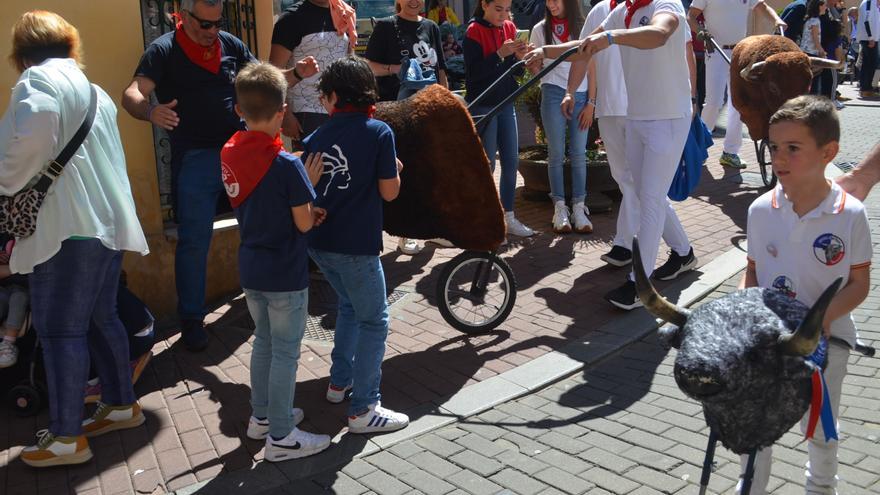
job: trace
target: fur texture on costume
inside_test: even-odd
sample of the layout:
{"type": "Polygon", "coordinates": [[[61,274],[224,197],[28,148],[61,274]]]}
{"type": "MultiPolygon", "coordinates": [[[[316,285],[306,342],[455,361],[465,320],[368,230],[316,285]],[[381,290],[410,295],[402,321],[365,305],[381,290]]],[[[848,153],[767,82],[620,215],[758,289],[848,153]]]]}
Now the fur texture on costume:
{"type": "Polygon", "coordinates": [[[446,238],[461,249],[492,251],[499,247],[505,236],[505,227],[502,208],[489,163],[470,115],[461,101],[447,89],[437,85],[433,85],[402,101],[380,103],[374,117],[385,122],[394,130],[398,157],[403,163],[400,194],[394,201],[384,204],[384,230],[390,234],[414,239],[446,238]]]}
{"type": "Polygon", "coordinates": [[[769,119],[787,100],[808,93],[814,71],[836,66],[836,62],[808,56],[791,40],[782,36],[772,35],[758,35],[748,37],[736,44],[732,53],[730,71],[730,93],[732,104],[740,112],[742,122],[746,124],[751,138],[756,141],[768,138],[769,119]]]}
{"type": "Polygon", "coordinates": [[[679,332],[680,345],[674,368],[674,378],[684,394],[702,403],[707,424],[717,432],[724,446],[738,454],[745,454],[756,448],[770,446],[800,420],[809,407],[812,387],[811,378],[814,367],[805,357],[785,355],[777,344],[779,337],[795,330],[809,310],[806,306],[776,290],[756,288],[750,288],[705,304],[695,309],[679,332]]]}

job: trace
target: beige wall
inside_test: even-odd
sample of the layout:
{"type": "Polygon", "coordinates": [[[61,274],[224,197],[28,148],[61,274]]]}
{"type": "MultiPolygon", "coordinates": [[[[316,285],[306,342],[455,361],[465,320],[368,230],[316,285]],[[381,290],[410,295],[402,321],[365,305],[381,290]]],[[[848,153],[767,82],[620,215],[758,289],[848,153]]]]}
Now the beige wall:
{"type": "MultiPolygon", "coordinates": [[[[161,318],[173,316],[176,303],[173,267],[174,240],[165,236],[159,201],[158,183],[151,127],[146,123],[132,118],[121,108],[120,99],[123,90],[127,85],[143,51],[143,33],[141,25],[140,2],[136,0],[3,0],[3,15],[0,19],[0,52],[5,60],[11,49],[9,35],[12,25],[23,12],[37,8],[57,12],[78,28],[83,41],[85,55],[86,73],[91,81],[101,86],[114,100],[119,108],[118,123],[124,147],[129,175],[139,217],[152,252],[146,258],[127,253],[125,263],[129,284],[135,292],[145,299],[155,314],[161,318]]],[[[210,252],[208,280],[209,300],[216,299],[238,289],[237,262],[238,230],[230,229],[215,234],[210,252]]],[[[260,56],[268,58],[272,26],[272,0],[256,0],[257,29],[260,56]]],[[[0,62],[0,87],[12,88],[19,74],[8,64],[0,62]]],[[[9,96],[0,94],[0,112],[5,112],[9,96]]]]}

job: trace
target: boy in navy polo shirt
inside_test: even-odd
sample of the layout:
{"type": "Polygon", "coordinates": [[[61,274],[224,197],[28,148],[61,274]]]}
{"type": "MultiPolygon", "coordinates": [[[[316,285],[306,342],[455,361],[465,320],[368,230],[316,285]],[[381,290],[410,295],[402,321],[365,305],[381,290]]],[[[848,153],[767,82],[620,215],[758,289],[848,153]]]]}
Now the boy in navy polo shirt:
{"type": "MultiPolygon", "coordinates": [[[[850,314],[868,295],[872,247],[868,222],[863,204],[824,177],[825,167],[838,153],[840,132],[839,122],[832,102],[825,97],[803,96],[788,101],[771,117],[769,135],[773,170],[779,180],[778,186],[757,199],[749,208],[747,233],[748,243],[748,266],[744,280],[744,287],[757,286],[782,290],[808,306],[812,306],[821,293],[839,277],[843,277],[844,285],[831,301],[823,320],[824,338],[833,337],[848,344],[844,346],[831,341],[827,353],[827,366],[823,372],[834,416],[838,414],[843,380],[846,374],[849,350],[857,341],[857,331],[850,314]]],[[[836,494],[838,441],[820,430],[809,439],[806,493],[836,494]]],[[[765,494],[770,473],[771,451],[769,447],[758,451],[751,494],[765,494]]],[[[801,425],[806,430],[806,416],[801,425]]],[[[748,456],[743,456],[743,470],[748,456]]]]}
{"type": "MultiPolygon", "coordinates": [[[[251,360],[251,401],[253,412],[246,434],[251,439],[266,439],[264,458],[272,462],[308,456],[326,449],[332,441],[328,435],[317,435],[300,430],[295,426],[304,418],[301,410],[292,408],[297,369],[308,304],[308,275],[305,233],[322,221],[326,212],[312,206],[314,192],[302,161],[283,150],[279,132],[286,108],[284,101],[287,84],[280,70],[266,63],[254,63],[245,67],[235,79],[236,111],[245,121],[249,130],[236,132],[224,146],[221,155],[222,178],[240,227],[239,272],[249,311],[255,323],[253,350],[251,360]]],[[[306,164],[320,174],[321,155],[314,155],[306,164]]]]}
{"type": "Polygon", "coordinates": [[[330,115],[330,120],[304,140],[304,154],[311,163],[315,154],[323,153],[323,172],[316,184],[316,204],[327,210],[327,220],[309,235],[309,253],[338,295],[338,312],[327,399],[334,403],[341,402],[350,388],[352,393],[348,422],[351,433],[388,432],[408,426],[408,416],[380,407],[381,368],[388,329],[388,316],[384,275],[379,255],[382,247],[383,201],[391,201],[397,197],[400,185],[393,133],[386,123],[371,118],[379,94],[375,79],[366,61],[355,57],[347,57],[333,62],[322,74],[319,87],[321,101],[330,115]]]}

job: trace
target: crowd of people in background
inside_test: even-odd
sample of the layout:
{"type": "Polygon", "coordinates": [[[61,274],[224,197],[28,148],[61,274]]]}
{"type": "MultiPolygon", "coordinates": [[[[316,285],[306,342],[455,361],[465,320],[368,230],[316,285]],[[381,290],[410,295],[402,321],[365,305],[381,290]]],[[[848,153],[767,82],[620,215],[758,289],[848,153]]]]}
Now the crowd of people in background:
{"type": "MultiPolygon", "coordinates": [[[[167,130],[171,140],[174,210],[178,227],[175,273],[182,341],[193,352],[209,345],[204,323],[207,262],[216,204],[228,197],[240,226],[239,275],[255,328],[251,368],[251,406],[247,437],[265,441],[265,460],[278,461],[312,455],[329,447],[331,437],[298,429],[304,411],[294,407],[296,372],[308,304],[309,258],[337,292],[339,304],[327,402],[349,401],[348,424],[351,434],[389,432],[408,426],[408,416],[382,406],[380,389],[388,319],[382,263],[382,203],[395,200],[401,186],[394,134],[387,124],[373,118],[376,103],[407,98],[429,82],[448,87],[446,56],[456,55],[456,39],[443,39],[439,24],[460,24],[446,0],[434,0],[427,10],[423,0],[396,0],[397,15],[376,21],[364,57],[356,57],[355,11],[342,0],[303,0],[282,13],[275,24],[269,62],[258,62],[244,42],[223,30],[222,0],[182,0],[174,29],[147,46],[122,97],[122,107],[133,117],[167,130]]],[[[855,13],[821,0],[797,0],[779,16],[762,1],[693,0],[688,10],[677,0],[623,2],[600,0],[584,17],[576,0],[546,0],[544,17],[524,40],[511,20],[511,0],[479,0],[459,48],[464,57],[466,102],[480,101],[469,110],[476,116],[485,114],[517,88],[520,73],[504,74],[519,61],[534,75],[571,47],[577,53],[541,78],[541,114],[547,138],[554,233],[593,231],[585,201],[587,130],[597,117],[611,169],[623,195],[612,246],[601,258],[615,267],[641,262],[647,275],[669,281],[696,267],[698,259],[667,194],[694,117],[713,127],[723,105],[729,71],[716,53],[705,54],[706,102],[700,114],[693,32],[708,31],[727,54],[745,35],[749,11],[760,11],[810,54],[845,61],[847,43],[858,42],[863,97],[872,95],[880,22],[878,0],[865,0],[855,13]],[[571,160],[570,208],[567,203],[561,162],[571,160]],[[667,261],[655,270],[661,239],[671,248],[667,261]],[[631,239],[638,235],[643,259],[633,260],[631,239]],[[848,15],[853,32],[843,35],[841,19],[848,15]]],[[[23,14],[14,27],[12,60],[21,74],[0,127],[0,194],[11,196],[27,188],[54,158],[62,168],[41,207],[34,235],[3,239],[0,254],[0,304],[4,309],[0,366],[15,363],[14,344],[28,300],[45,356],[51,423],[21,455],[23,462],[36,467],[83,463],[93,457],[86,438],[143,424],[144,418],[131,384],[127,341],[115,305],[123,252],[149,253],[135,210],[112,99],[88,80],[80,65],[82,53],[77,29],[55,13],[36,11],[23,14]],[[90,355],[104,388],[95,413],[81,421],[89,360],[90,355]],[[56,157],[84,126],[92,138],[81,142],[86,152],[65,160],[56,157]]],[[[809,158],[785,148],[780,188],[770,192],[791,202],[796,212],[813,203],[843,208],[844,188],[862,200],[880,175],[880,145],[861,166],[819,195],[787,196],[819,176],[798,179],[797,163],[836,155],[839,130],[817,136],[810,129],[815,115],[836,121],[834,111],[817,99],[799,101],[775,122],[795,135],[771,134],[773,153],[798,136],[814,144],[809,158]]],[[[537,233],[518,219],[514,211],[519,147],[515,106],[508,102],[479,135],[491,164],[500,163],[499,197],[508,234],[527,238],[537,233]]],[[[743,169],[739,115],[729,103],[722,165],[743,169]]],[[[641,306],[632,273],[605,298],[626,311],[641,306]]],[[[811,90],[835,102],[835,71],[818,75],[811,90]]],[[[861,301],[853,288],[833,313],[842,318],[861,301]]],[[[864,282],[863,261],[852,263],[848,287],[864,282]]],[[[749,283],[767,287],[760,262],[749,283]]],[[[856,200],[845,211],[855,219],[865,214],[856,200]]],[[[813,480],[826,487],[835,474],[824,472],[813,480]]],[[[417,252],[408,239],[400,239],[401,250],[417,252]]]]}

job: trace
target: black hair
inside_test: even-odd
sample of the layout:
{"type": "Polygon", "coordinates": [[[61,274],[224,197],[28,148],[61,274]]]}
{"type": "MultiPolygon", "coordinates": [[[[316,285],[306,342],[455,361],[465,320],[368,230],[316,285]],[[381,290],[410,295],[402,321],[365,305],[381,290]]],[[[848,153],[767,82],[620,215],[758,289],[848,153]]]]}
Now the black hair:
{"type": "Polygon", "coordinates": [[[378,89],[374,75],[366,61],[358,56],[348,56],[335,61],[326,69],[322,71],[318,88],[321,93],[326,96],[334,92],[337,98],[336,107],[341,107],[349,105],[356,107],[365,107],[375,104],[378,100],[378,89]]]}
{"type": "Polygon", "coordinates": [[[810,0],[807,6],[807,11],[806,18],[808,19],[820,16],[820,6],[826,4],[825,0],[810,0]]]}

